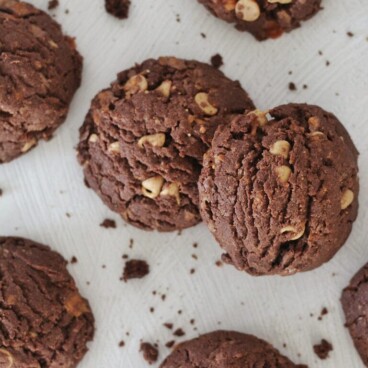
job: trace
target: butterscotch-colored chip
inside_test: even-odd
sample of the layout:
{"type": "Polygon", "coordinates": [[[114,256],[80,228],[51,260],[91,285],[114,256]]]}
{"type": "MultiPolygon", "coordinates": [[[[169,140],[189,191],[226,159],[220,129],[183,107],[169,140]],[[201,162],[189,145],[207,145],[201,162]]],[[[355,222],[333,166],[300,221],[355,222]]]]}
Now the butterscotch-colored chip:
{"type": "Polygon", "coordinates": [[[164,133],[156,133],[158,134],[147,135],[140,138],[138,142],[139,147],[141,147],[142,148],[146,143],[154,147],[162,147],[164,146],[166,137],[164,133]]]}
{"type": "Polygon", "coordinates": [[[91,312],[85,301],[79,294],[80,293],[75,293],[68,297],[68,299],[66,300],[64,305],[67,312],[77,318],[81,316],[82,314],[91,312]]]}
{"type": "Polygon", "coordinates": [[[343,194],[341,198],[341,209],[344,210],[346,209],[353,203],[354,199],[354,193],[349,189],[343,193],[343,194]]]}
{"type": "Polygon", "coordinates": [[[283,157],[283,158],[287,159],[289,156],[290,149],[291,147],[289,142],[284,140],[282,140],[275,142],[271,147],[270,152],[271,154],[283,157]]]}
{"type": "Polygon", "coordinates": [[[275,170],[277,176],[281,183],[287,183],[292,172],[289,166],[284,165],[282,166],[276,167],[275,170]]]}
{"type": "Polygon", "coordinates": [[[131,95],[146,91],[148,88],[148,81],[143,75],[139,74],[130,78],[124,86],[124,91],[129,95],[131,95]]]}
{"type": "Polygon", "coordinates": [[[248,22],[252,22],[258,19],[259,18],[261,13],[260,8],[256,0],[239,0],[236,5],[235,10],[237,17],[243,20],[248,22]]]}
{"type": "Polygon", "coordinates": [[[206,93],[202,92],[195,95],[195,101],[202,111],[207,115],[212,116],[217,114],[218,110],[218,109],[209,102],[209,95],[206,93]]]}
{"type": "Polygon", "coordinates": [[[149,198],[153,199],[159,196],[160,193],[164,183],[164,179],[160,176],[154,176],[156,177],[149,178],[142,182],[142,189],[143,195],[149,198]]]}

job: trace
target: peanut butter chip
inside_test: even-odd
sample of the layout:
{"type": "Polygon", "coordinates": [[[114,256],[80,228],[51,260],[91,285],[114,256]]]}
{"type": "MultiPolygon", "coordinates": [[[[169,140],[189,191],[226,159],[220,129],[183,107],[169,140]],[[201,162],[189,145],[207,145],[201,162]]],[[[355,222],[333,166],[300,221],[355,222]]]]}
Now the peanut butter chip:
{"type": "Polygon", "coordinates": [[[284,4],[288,4],[292,3],[293,0],[268,0],[268,2],[273,4],[274,3],[284,4]]]}
{"type": "Polygon", "coordinates": [[[260,16],[260,9],[258,3],[254,0],[239,0],[236,5],[235,10],[237,17],[245,21],[250,22],[256,21],[260,16]]]}
{"type": "Polygon", "coordinates": [[[34,145],[35,147],[36,141],[37,140],[33,139],[25,143],[21,150],[22,153],[28,152],[34,145]]]}
{"type": "Polygon", "coordinates": [[[280,166],[275,169],[276,173],[277,176],[281,183],[285,183],[288,182],[289,178],[291,174],[291,170],[290,167],[283,165],[284,166],[280,166]]]}
{"type": "Polygon", "coordinates": [[[117,153],[120,152],[120,143],[118,142],[115,142],[111,143],[108,147],[108,151],[113,153],[117,153]]]}
{"type": "Polygon", "coordinates": [[[14,359],[12,355],[6,350],[2,348],[0,350],[0,367],[5,368],[12,368],[14,364],[14,359]]]}
{"type": "Polygon", "coordinates": [[[160,176],[154,176],[156,177],[149,178],[142,182],[142,189],[143,195],[149,198],[153,199],[159,196],[160,193],[164,183],[164,179],[160,176]]]}
{"type": "Polygon", "coordinates": [[[354,199],[354,193],[349,189],[343,193],[341,200],[341,209],[344,210],[348,208],[352,203],[354,199]]]}
{"type": "Polygon", "coordinates": [[[264,112],[260,110],[256,109],[257,110],[252,111],[247,114],[247,116],[253,116],[256,118],[258,125],[262,127],[263,126],[267,124],[268,122],[267,116],[268,112],[264,112]]]}
{"type": "Polygon", "coordinates": [[[128,96],[142,92],[146,91],[148,88],[148,84],[147,80],[143,75],[139,74],[130,78],[126,83],[123,88],[125,92],[126,92],[128,96]]]}
{"type": "Polygon", "coordinates": [[[168,80],[164,81],[163,81],[160,86],[156,88],[156,91],[160,93],[163,97],[167,97],[166,98],[170,96],[171,89],[172,83],[172,81],[168,80]]]}
{"type": "Polygon", "coordinates": [[[180,194],[179,185],[176,183],[171,183],[169,184],[165,184],[160,194],[162,196],[170,196],[175,197],[178,205],[180,205],[180,194]]]}
{"type": "Polygon", "coordinates": [[[270,153],[274,155],[280,156],[286,159],[289,157],[290,147],[291,147],[289,142],[284,140],[281,140],[276,142],[271,146],[270,153]]]}
{"type": "Polygon", "coordinates": [[[94,143],[96,143],[98,140],[98,136],[95,134],[91,134],[89,138],[89,142],[94,143]]]}
{"type": "Polygon", "coordinates": [[[71,295],[66,301],[64,305],[65,308],[69,314],[77,318],[84,314],[89,312],[89,309],[86,303],[77,292],[76,294],[71,295]]]}
{"type": "Polygon", "coordinates": [[[165,143],[166,137],[164,133],[156,133],[158,134],[147,135],[140,138],[138,142],[138,146],[141,148],[143,148],[144,144],[146,143],[154,147],[163,147],[165,143]]]}
{"type": "Polygon", "coordinates": [[[318,129],[320,125],[320,121],[319,121],[318,117],[311,117],[308,119],[308,123],[309,125],[311,130],[316,130],[318,129]]]}
{"type": "Polygon", "coordinates": [[[286,233],[291,235],[292,236],[289,240],[294,241],[292,240],[296,240],[302,237],[305,232],[305,226],[299,231],[296,227],[292,226],[286,226],[280,230],[280,234],[284,234],[286,233]]]}
{"type": "Polygon", "coordinates": [[[207,93],[201,92],[197,94],[196,93],[195,100],[196,103],[205,114],[211,116],[216,115],[218,111],[218,109],[209,103],[209,99],[208,101],[209,96],[207,93]]]}

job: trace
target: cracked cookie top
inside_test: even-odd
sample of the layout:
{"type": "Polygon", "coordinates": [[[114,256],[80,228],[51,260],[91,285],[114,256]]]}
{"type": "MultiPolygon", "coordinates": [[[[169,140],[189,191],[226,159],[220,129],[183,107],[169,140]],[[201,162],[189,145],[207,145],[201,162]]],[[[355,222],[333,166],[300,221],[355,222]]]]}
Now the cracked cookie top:
{"type": "Polygon", "coordinates": [[[113,210],[121,214],[125,220],[140,228],[167,231],[191,227],[200,221],[197,183],[200,172],[203,155],[209,147],[216,128],[221,124],[228,124],[236,114],[255,108],[253,103],[238,82],[231,81],[221,72],[210,66],[196,61],[186,61],[170,57],[157,60],[149,60],[119,74],[117,80],[107,89],[99,93],[93,101],[87,117],[80,131],[79,159],[84,168],[86,183],[97,192],[104,202],[113,210]]]}
{"type": "Polygon", "coordinates": [[[216,16],[228,22],[235,23],[237,30],[250,32],[255,38],[261,41],[270,38],[276,38],[280,36],[285,32],[289,32],[294,29],[300,26],[301,22],[310,18],[318,12],[321,8],[321,0],[197,0],[203,4],[216,16]]]}
{"type": "Polygon", "coordinates": [[[8,162],[35,147],[39,139],[49,139],[54,131],[65,119],[69,104],[76,90],[80,86],[82,60],[75,48],[74,40],[63,35],[60,27],[49,15],[27,3],[10,0],[0,0],[0,163],[8,162]]]}
{"type": "Polygon", "coordinates": [[[346,325],[354,342],[355,346],[359,353],[365,365],[368,366],[368,264],[366,264],[353,278],[347,288],[343,290],[341,301],[346,319],[346,325]]]}
{"type": "Polygon", "coordinates": [[[335,116],[318,107],[304,104],[289,104],[272,109],[269,115],[256,111],[235,118],[232,123],[219,129],[214,138],[211,149],[205,157],[203,170],[200,178],[199,189],[202,216],[218,241],[225,251],[224,260],[239,269],[255,275],[277,274],[288,275],[313,269],[330,259],[346,241],[357,215],[358,205],[357,201],[359,188],[357,159],[358,153],[348,133],[335,116]]]}
{"type": "Polygon", "coordinates": [[[67,262],[58,254],[47,247],[26,239],[5,237],[0,237],[0,367],[27,368],[56,367],[74,368],[83,357],[87,350],[86,344],[93,338],[94,330],[94,319],[87,300],[81,297],[72,278],[66,268],[67,262]]]}
{"type": "Polygon", "coordinates": [[[160,366],[162,368],[221,368],[225,367],[242,368],[264,367],[275,368],[302,368],[306,366],[296,365],[287,358],[283,356],[270,344],[254,336],[230,331],[217,331],[203,335],[198,338],[180,344],[160,366]]]}

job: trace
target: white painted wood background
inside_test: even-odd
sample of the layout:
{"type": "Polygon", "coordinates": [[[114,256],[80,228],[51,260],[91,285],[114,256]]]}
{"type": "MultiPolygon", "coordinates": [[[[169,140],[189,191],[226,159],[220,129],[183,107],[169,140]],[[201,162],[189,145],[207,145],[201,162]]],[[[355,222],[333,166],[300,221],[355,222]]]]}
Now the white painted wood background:
{"type": "MultiPolygon", "coordinates": [[[[68,119],[50,143],[44,143],[27,155],[9,164],[0,166],[0,187],[5,191],[0,200],[0,234],[23,236],[51,245],[68,259],[75,255],[80,262],[69,267],[83,294],[90,300],[96,319],[97,332],[89,351],[80,368],[139,368],[147,366],[138,352],[140,339],[159,342],[161,359],[169,352],[163,345],[172,338],[171,333],[161,325],[165,322],[172,322],[186,331],[186,339],[217,328],[232,329],[252,333],[271,342],[296,362],[305,362],[311,367],[342,368],[363,367],[346,330],[339,301],[341,290],[368,257],[368,0],[323,0],[324,10],[300,29],[275,41],[258,43],[251,36],[235,31],[232,27],[212,17],[194,0],[134,0],[129,20],[118,21],[105,13],[102,0],[60,0],[60,6],[54,13],[67,33],[76,37],[79,49],[85,59],[82,85],[73,102],[68,119]],[[175,233],[166,234],[146,233],[127,225],[103,206],[98,197],[84,186],[81,168],[77,163],[74,149],[78,140],[78,130],[88,109],[91,98],[114,79],[116,73],[145,58],[169,55],[206,61],[216,52],[220,52],[225,60],[224,72],[230,77],[240,80],[260,108],[265,109],[290,101],[315,103],[335,113],[347,127],[360,151],[360,167],[361,189],[359,218],[347,243],[332,261],[315,271],[287,278],[273,277],[254,278],[228,267],[219,268],[214,265],[222,253],[203,224],[186,231],[180,236],[175,233]],[[147,278],[125,284],[119,281],[123,266],[123,253],[149,260],[152,271],[147,278]],[[333,342],[334,350],[326,361],[317,360],[311,346],[322,338],[333,342]],[[118,221],[118,229],[109,231],[98,226],[106,216],[118,221]],[[330,313],[320,322],[316,318],[324,305],[330,313]],[[153,289],[167,295],[166,302],[152,295],[153,289]],[[299,87],[295,93],[288,90],[288,82],[294,82],[299,87]],[[192,317],[196,319],[197,333],[189,323],[192,317]],[[128,246],[130,237],[136,239],[132,251],[128,246]],[[127,342],[124,348],[117,347],[120,340],[127,342]],[[192,247],[193,242],[199,242],[198,250],[192,247]],[[196,274],[190,275],[190,268],[196,268],[196,274]],[[347,31],[354,32],[354,37],[347,37],[347,31]],[[191,254],[197,254],[199,258],[196,262],[191,254]],[[148,312],[150,307],[155,307],[155,313],[148,312]],[[308,84],[308,89],[302,90],[302,84],[308,84]],[[206,40],[201,37],[201,31],[207,35],[206,40]],[[182,22],[176,21],[178,13],[182,22]],[[327,59],[332,65],[326,67],[327,59]]],[[[34,4],[45,9],[48,0],[32,0],[34,4]]]]}

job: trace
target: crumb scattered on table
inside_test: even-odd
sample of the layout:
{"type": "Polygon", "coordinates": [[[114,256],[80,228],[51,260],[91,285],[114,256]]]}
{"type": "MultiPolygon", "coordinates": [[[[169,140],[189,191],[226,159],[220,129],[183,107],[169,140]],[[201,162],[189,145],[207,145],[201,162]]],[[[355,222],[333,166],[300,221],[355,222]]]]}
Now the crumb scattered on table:
{"type": "Polygon", "coordinates": [[[143,356],[144,359],[150,364],[157,362],[159,354],[158,348],[151,344],[146,342],[142,342],[140,348],[140,352],[142,352],[143,356]]]}
{"type": "Polygon", "coordinates": [[[222,56],[218,53],[211,57],[211,64],[214,68],[218,69],[222,66],[224,65],[222,56]]]}
{"type": "Polygon", "coordinates": [[[131,279],[140,279],[144,277],[149,274],[149,266],[146,261],[143,260],[133,259],[126,262],[121,280],[125,281],[126,282],[131,279]]]}
{"type": "Polygon", "coordinates": [[[114,220],[110,219],[104,219],[102,223],[101,222],[100,227],[107,228],[105,229],[114,228],[115,230],[116,226],[116,222],[114,220]]]}
{"type": "Polygon", "coordinates": [[[331,343],[324,339],[322,339],[320,343],[313,346],[313,349],[316,355],[322,360],[324,360],[328,358],[329,357],[329,353],[333,350],[333,347],[331,343]]]}

